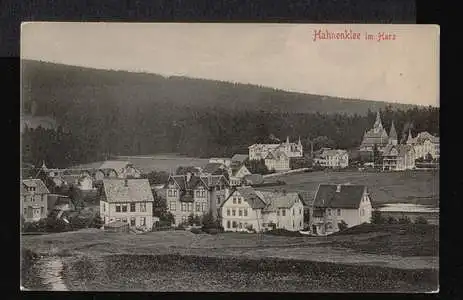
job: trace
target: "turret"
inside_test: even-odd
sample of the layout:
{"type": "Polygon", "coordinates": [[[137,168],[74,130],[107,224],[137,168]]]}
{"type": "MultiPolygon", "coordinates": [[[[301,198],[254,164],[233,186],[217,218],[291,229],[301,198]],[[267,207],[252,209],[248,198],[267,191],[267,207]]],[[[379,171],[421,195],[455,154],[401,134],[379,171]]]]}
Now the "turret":
{"type": "Polygon", "coordinates": [[[409,131],[407,140],[407,144],[412,144],[413,142],[413,140],[411,132],[411,128],[409,128],[409,131]]]}
{"type": "Polygon", "coordinates": [[[287,144],[289,144],[289,136],[287,136],[286,143],[287,144]]]}
{"type": "Polygon", "coordinates": [[[392,121],[392,123],[389,136],[389,143],[395,145],[397,145],[398,141],[397,133],[394,125],[394,121],[392,121]]]}
{"type": "Polygon", "coordinates": [[[383,129],[382,123],[380,115],[380,113],[378,110],[376,118],[374,125],[374,129],[375,131],[379,131],[379,130],[383,129]]]}

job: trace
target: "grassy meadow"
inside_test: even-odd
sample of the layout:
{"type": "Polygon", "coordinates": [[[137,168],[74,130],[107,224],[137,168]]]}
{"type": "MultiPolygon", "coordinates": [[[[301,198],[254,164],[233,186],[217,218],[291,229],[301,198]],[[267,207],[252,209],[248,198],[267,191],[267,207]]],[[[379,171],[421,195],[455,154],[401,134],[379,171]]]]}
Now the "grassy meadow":
{"type": "MultiPolygon", "coordinates": [[[[152,232],[143,234],[108,233],[97,229],[91,229],[55,234],[22,236],[22,248],[28,253],[32,252],[37,256],[55,257],[64,261],[63,279],[69,290],[207,291],[373,291],[377,290],[390,291],[431,291],[437,286],[439,265],[438,252],[438,227],[431,225],[366,225],[327,237],[293,237],[239,233],[207,234],[195,234],[185,231],[152,232]],[[192,282],[191,278],[202,278],[192,282]]],[[[23,276],[33,276],[32,272],[23,271],[23,276]]],[[[30,277],[22,282],[35,282],[30,277]]]]}
{"type": "Polygon", "coordinates": [[[373,206],[377,206],[386,203],[409,203],[427,205],[438,207],[439,203],[439,171],[416,171],[394,172],[374,172],[346,171],[317,171],[302,173],[285,175],[273,177],[272,180],[280,179],[286,182],[286,185],[278,187],[263,187],[258,189],[271,191],[277,189],[284,189],[289,192],[307,192],[310,199],[314,197],[319,184],[342,184],[346,183],[366,185],[370,192],[373,206]]]}

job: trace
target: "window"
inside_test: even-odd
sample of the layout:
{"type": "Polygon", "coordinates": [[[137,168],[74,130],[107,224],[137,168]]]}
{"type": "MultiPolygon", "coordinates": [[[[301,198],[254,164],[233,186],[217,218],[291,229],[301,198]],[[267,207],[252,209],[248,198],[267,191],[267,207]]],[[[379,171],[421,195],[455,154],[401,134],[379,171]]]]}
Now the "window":
{"type": "Polygon", "coordinates": [[[327,212],[328,216],[331,216],[331,209],[328,209],[327,212]]]}
{"type": "Polygon", "coordinates": [[[230,228],[230,221],[227,221],[227,228],[230,228]]]}
{"type": "Polygon", "coordinates": [[[40,210],[40,213],[43,217],[44,213],[44,207],[42,206],[40,210]]]}
{"type": "Polygon", "coordinates": [[[102,209],[104,213],[106,210],[106,208],[105,210],[106,206],[104,202],[102,204],[102,209]]]}
{"type": "Polygon", "coordinates": [[[220,204],[221,202],[219,195],[217,198],[217,204],[220,204]]]}
{"type": "Polygon", "coordinates": [[[233,204],[236,204],[236,200],[237,201],[235,197],[233,197],[233,204]]]}
{"type": "Polygon", "coordinates": [[[207,203],[201,203],[201,211],[205,212],[206,210],[207,212],[207,203]]]}
{"type": "Polygon", "coordinates": [[[122,222],[127,223],[127,218],[122,218],[122,222]]]}
{"type": "Polygon", "coordinates": [[[363,216],[364,216],[364,209],[362,207],[360,215],[363,216]]]}
{"type": "Polygon", "coordinates": [[[196,197],[200,197],[200,191],[196,191],[196,197]]]}
{"type": "Polygon", "coordinates": [[[234,209],[232,209],[232,216],[235,216],[236,214],[236,210],[234,209]]]}
{"type": "Polygon", "coordinates": [[[188,211],[191,212],[193,211],[193,203],[188,203],[188,211]]]}
{"type": "Polygon", "coordinates": [[[24,208],[24,216],[27,216],[27,208],[24,208]]]}
{"type": "Polygon", "coordinates": [[[203,189],[201,192],[201,197],[205,198],[203,197],[205,197],[205,192],[203,189]]]}
{"type": "Polygon", "coordinates": [[[341,214],[341,209],[337,209],[337,216],[340,216],[341,214]]]}
{"type": "Polygon", "coordinates": [[[173,190],[173,196],[176,197],[177,195],[177,190],[173,190]]]}
{"type": "Polygon", "coordinates": [[[135,212],[135,203],[130,203],[130,212],[135,212]]]}
{"type": "Polygon", "coordinates": [[[146,203],[140,203],[140,212],[146,212],[146,203]]]}
{"type": "Polygon", "coordinates": [[[120,205],[116,205],[116,212],[121,212],[121,206],[120,205]]]}
{"type": "Polygon", "coordinates": [[[240,222],[239,224],[239,228],[242,229],[242,223],[240,222]]]}
{"type": "MultiPolygon", "coordinates": [[[[295,212],[293,207],[292,211],[292,215],[295,216],[295,212]]],[[[294,227],[294,226],[293,225],[293,227],[294,227]]]]}
{"type": "Polygon", "coordinates": [[[136,225],[135,220],[135,219],[133,216],[130,220],[130,224],[131,226],[135,226],[136,225]]]}
{"type": "Polygon", "coordinates": [[[243,212],[242,214],[242,209],[239,209],[238,211],[238,215],[241,216],[242,216],[243,212]]]}
{"type": "Polygon", "coordinates": [[[238,204],[241,204],[241,197],[240,197],[236,200],[238,200],[238,204]]]}
{"type": "Polygon", "coordinates": [[[244,216],[247,216],[248,215],[247,208],[243,210],[244,214],[244,216]]]}
{"type": "Polygon", "coordinates": [[[227,209],[227,216],[230,216],[230,209],[227,209]]]}
{"type": "Polygon", "coordinates": [[[175,201],[171,201],[170,204],[170,211],[175,211],[176,209],[176,202],[175,201]]]}
{"type": "Polygon", "coordinates": [[[234,221],[232,223],[232,228],[237,228],[237,223],[238,222],[234,221]]]}
{"type": "Polygon", "coordinates": [[[171,197],[172,195],[172,190],[168,190],[168,196],[171,197]]]}
{"type": "Polygon", "coordinates": [[[280,210],[277,210],[277,216],[280,216],[280,210]]]}
{"type": "Polygon", "coordinates": [[[122,205],[122,212],[127,212],[127,205],[122,205]]]}
{"type": "Polygon", "coordinates": [[[145,226],[146,225],[146,221],[145,217],[140,217],[140,226],[145,226]]]}
{"type": "Polygon", "coordinates": [[[282,212],[282,216],[285,216],[286,214],[286,209],[283,209],[282,212]]]}
{"type": "Polygon", "coordinates": [[[196,212],[199,212],[201,208],[200,203],[196,203],[196,212]]]}

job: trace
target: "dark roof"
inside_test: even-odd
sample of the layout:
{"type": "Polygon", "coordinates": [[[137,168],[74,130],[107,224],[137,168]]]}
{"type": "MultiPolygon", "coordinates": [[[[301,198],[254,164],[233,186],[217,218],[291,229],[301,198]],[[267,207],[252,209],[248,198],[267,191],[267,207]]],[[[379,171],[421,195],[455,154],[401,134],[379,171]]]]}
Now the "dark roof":
{"type": "Polygon", "coordinates": [[[401,144],[397,145],[389,144],[384,148],[383,155],[384,156],[396,156],[394,155],[393,155],[393,151],[395,148],[397,152],[397,156],[404,157],[405,157],[405,155],[411,151],[414,151],[412,146],[410,145],[401,144]]]}
{"type": "Polygon", "coordinates": [[[220,163],[207,163],[202,170],[202,173],[207,174],[215,175],[221,173],[223,169],[223,165],[220,163]]]}
{"type": "Polygon", "coordinates": [[[340,185],[340,192],[337,191],[338,185],[320,185],[317,191],[313,205],[317,207],[325,208],[323,207],[334,208],[346,208],[357,209],[361,201],[363,194],[366,189],[365,185],[340,185]]]}
{"type": "Polygon", "coordinates": [[[20,191],[21,194],[28,193],[30,192],[26,190],[25,187],[30,187],[28,188],[34,187],[35,189],[34,193],[35,192],[37,194],[44,194],[49,193],[49,191],[45,184],[44,184],[42,180],[38,179],[23,179],[22,182],[21,186],[20,191]]]}
{"type": "Polygon", "coordinates": [[[262,209],[266,207],[267,205],[261,197],[253,188],[249,187],[242,187],[238,188],[236,188],[238,189],[229,196],[231,196],[236,192],[238,192],[251,207],[251,208],[256,209],[262,209]]]}

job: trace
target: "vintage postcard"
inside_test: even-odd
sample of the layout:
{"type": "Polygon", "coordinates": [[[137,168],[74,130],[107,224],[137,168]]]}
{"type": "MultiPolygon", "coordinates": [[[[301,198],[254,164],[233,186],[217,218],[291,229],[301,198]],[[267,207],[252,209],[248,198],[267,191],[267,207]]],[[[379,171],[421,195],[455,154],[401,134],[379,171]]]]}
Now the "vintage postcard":
{"type": "Polygon", "coordinates": [[[86,291],[307,292],[366,292],[435,293],[439,291],[439,25],[424,25],[159,23],[87,23],[29,22],[21,26],[21,172],[20,193],[21,243],[21,290],[86,291]]]}

